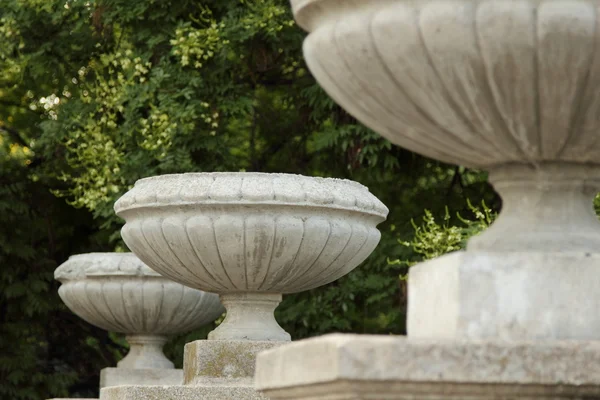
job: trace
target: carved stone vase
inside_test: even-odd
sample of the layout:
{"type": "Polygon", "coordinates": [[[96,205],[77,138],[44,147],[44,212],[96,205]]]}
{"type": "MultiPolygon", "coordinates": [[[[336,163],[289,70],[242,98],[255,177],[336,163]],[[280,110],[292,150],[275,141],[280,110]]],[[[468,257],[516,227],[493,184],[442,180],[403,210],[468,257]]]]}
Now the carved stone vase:
{"type": "Polygon", "coordinates": [[[318,399],[324,384],[312,369],[319,353],[359,358],[363,369],[341,368],[330,375],[339,399],[367,399],[375,393],[386,399],[481,398],[575,398],[600,395],[598,368],[589,361],[600,356],[599,348],[591,342],[600,339],[600,265],[600,226],[591,203],[600,187],[600,1],[594,0],[377,0],[291,0],[297,22],[310,33],[304,43],[304,54],[310,70],[329,95],[353,116],[394,143],[437,160],[489,171],[489,179],[504,201],[502,211],[489,230],[470,240],[466,249],[414,267],[409,276],[408,338],[389,342],[373,338],[327,338],[276,350],[259,362],[258,386],[274,399],[318,399]],[[392,368],[392,358],[373,358],[377,353],[422,355],[421,361],[392,368]],[[579,362],[569,371],[561,363],[574,351],[581,351],[579,362]],[[275,371],[285,363],[294,363],[297,374],[275,371]],[[396,385],[375,384],[394,380],[396,385]]]}
{"type": "Polygon", "coordinates": [[[92,253],[72,256],[55,271],[55,278],[62,283],[59,294],[64,303],[76,314],[89,323],[109,331],[125,333],[130,349],[127,355],[117,364],[117,368],[102,369],[100,387],[113,386],[124,384],[175,384],[183,382],[183,372],[174,368],[173,363],[164,356],[162,349],[169,336],[187,332],[212,322],[224,312],[217,295],[190,288],[169,280],[151,269],[131,253],[92,253]]]}
{"type": "Polygon", "coordinates": [[[209,334],[208,340],[189,343],[186,347],[185,362],[185,386],[168,388],[118,388],[105,392],[109,399],[142,399],[150,396],[167,397],[176,395],[183,399],[255,399],[262,398],[252,389],[256,353],[289,341],[291,336],[278,325],[273,313],[285,293],[305,291],[334,281],[357,267],[373,250],[379,242],[380,234],[376,227],[387,215],[388,209],[363,186],[355,182],[335,179],[313,178],[295,175],[251,173],[192,173],[143,178],[115,204],[116,213],[127,221],[121,233],[129,248],[156,271],[177,282],[199,289],[218,293],[227,310],[227,316],[217,329],[209,334]]]}

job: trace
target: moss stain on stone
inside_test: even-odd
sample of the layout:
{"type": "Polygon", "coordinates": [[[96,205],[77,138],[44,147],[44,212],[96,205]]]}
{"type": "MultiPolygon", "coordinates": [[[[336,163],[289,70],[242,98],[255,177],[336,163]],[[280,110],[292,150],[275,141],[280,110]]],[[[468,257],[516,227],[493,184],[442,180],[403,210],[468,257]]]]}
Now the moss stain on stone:
{"type": "Polygon", "coordinates": [[[254,373],[256,354],[248,351],[242,346],[230,346],[226,347],[224,346],[215,351],[214,357],[204,363],[206,365],[199,370],[199,375],[209,377],[236,378],[251,377],[254,373]]]}

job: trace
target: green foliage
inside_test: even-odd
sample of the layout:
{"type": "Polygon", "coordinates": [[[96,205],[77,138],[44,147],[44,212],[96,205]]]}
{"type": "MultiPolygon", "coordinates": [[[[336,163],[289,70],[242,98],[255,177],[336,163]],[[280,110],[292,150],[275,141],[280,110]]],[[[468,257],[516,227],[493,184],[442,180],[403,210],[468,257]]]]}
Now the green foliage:
{"type": "Polygon", "coordinates": [[[425,214],[422,218],[422,225],[417,225],[413,220],[412,222],[414,229],[414,237],[409,241],[398,241],[402,245],[411,248],[414,253],[413,259],[409,261],[401,261],[397,259],[389,263],[393,265],[404,264],[409,265],[413,265],[419,262],[436,258],[451,252],[461,250],[466,248],[467,242],[471,237],[477,235],[490,226],[497,216],[497,213],[489,208],[483,200],[480,206],[474,206],[467,199],[467,205],[472,218],[463,218],[458,212],[456,216],[458,221],[456,224],[451,223],[451,216],[447,206],[441,223],[438,222],[431,211],[425,210],[425,214]]]}
{"type": "MultiPolygon", "coordinates": [[[[103,364],[89,347],[81,348],[76,356],[69,354],[70,347],[76,348],[82,335],[92,337],[84,322],[73,318],[61,304],[57,294],[57,285],[53,280],[53,271],[63,259],[76,249],[84,249],[89,236],[88,226],[92,221],[86,215],[67,206],[49,193],[47,188],[30,170],[32,153],[28,148],[9,141],[9,137],[0,130],[0,210],[2,221],[0,229],[0,325],[0,399],[28,400],[68,396],[68,388],[86,377],[86,369],[95,368],[103,364]],[[73,361],[79,357],[83,358],[76,370],[73,361]],[[78,335],[73,335],[70,327],[74,328],[78,335]]],[[[95,329],[93,335],[104,335],[101,331],[95,329]]]]}
{"type": "MultiPolygon", "coordinates": [[[[98,373],[103,366],[114,365],[126,350],[121,336],[100,331],[71,314],[60,302],[52,272],[69,255],[83,252],[125,250],[118,231],[123,223],[114,214],[112,204],[139,179],[151,175],[198,171],[245,171],[284,172],[355,179],[369,187],[390,209],[389,221],[381,225],[381,245],[362,266],[337,282],[308,292],[287,296],[277,311],[278,320],[296,339],[335,331],[392,334],[404,333],[406,286],[397,276],[407,273],[407,264],[386,262],[388,258],[415,261],[460,246],[483,222],[475,215],[469,224],[453,215],[470,213],[465,198],[484,200],[496,211],[500,203],[481,172],[449,167],[397,148],[357,122],[330,99],[310,75],[301,54],[303,32],[293,23],[288,0],[0,0],[0,280],[0,398],[23,399],[76,396],[97,397],[98,373]],[[415,233],[411,222],[426,206],[430,211],[411,246],[398,246],[398,240],[409,242],[415,233]],[[442,214],[447,206],[452,216],[439,226],[432,216],[442,214]]],[[[173,339],[166,351],[181,366],[183,342],[205,337],[210,327],[173,339]]]]}

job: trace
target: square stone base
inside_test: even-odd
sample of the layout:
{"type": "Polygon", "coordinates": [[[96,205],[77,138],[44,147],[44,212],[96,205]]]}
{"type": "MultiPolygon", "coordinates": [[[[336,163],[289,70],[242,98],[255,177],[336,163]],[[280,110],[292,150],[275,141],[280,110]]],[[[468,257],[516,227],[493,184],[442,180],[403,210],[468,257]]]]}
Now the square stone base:
{"type": "Polygon", "coordinates": [[[257,354],[289,342],[251,341],[207,340],[199,340],[186,344],[184,354],[184,385],[225,386],[237,385],[242,386],[253,386],[253,380],[257,354]]]}
{"type": "Polygon", "coordinates": [[[255,391],[254,386],[254,378],[257,354],[265,350],[272,349],[289,342],[252,341],[200,340],[186,344],[184,356],[184,385],[178,386],[130,386],[108,387],[101,390],[101,400],[265,400],[267,399],[255,391]]]}
{"type": "Polygon", "coordinates": [[[183,382],[183,369],[138,369],[116,368],[103,368],[100,374],[100,388],[113,386],[126,385],[181,385],[183,382]]]}
{"type": "Polygon", "coordinates": [[[462,400],[534,399],[539,400],[600,399],[600,342],[556,341],[522,342],[429,340],[401,337],[358,335],[329,335],[297,342],[258,355],[255,379],[257,390],[272,400],[462,400]]]}
{"type": "Polygon", "coordinates": [[[452,253],[410,268],[408,287],[408,335],[412,337],[457,339],[462,338],[471,339],[536,340],[540,339],[565,340],[600,340],[600,254],[584,253],[500,253],[476,251],[452,253]]]}

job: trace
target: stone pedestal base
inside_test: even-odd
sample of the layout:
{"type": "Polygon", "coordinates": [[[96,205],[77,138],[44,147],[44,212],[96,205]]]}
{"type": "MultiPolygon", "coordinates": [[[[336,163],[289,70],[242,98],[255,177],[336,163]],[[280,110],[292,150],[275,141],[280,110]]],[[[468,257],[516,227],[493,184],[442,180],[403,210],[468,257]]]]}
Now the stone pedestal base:
{"type": "Polygon", "coordinates": [[[420,264],[411,268],[409,275],[408,312],[408,336],[422,338],[528,340],[548,339],[567,340],[600,340],[600,267],[600,254],[578,252],[568,253],[516,252],[508,253],[477,251],[452,253],[420,264]]]}
{"type": "Polygon", "coordinates": [[[254,388],[254,378],[256,358],[258,353],[288,343],[283,342],[253,341],[204,340],[188,343],[185,348],[184,365],[184,386],[130,386],[108,387],[101,390],[101,400],[169,400],[173,399],[182,400],[266,400],[254,388]]]}
{"type": "Polygon", "coordinates": [[[330,335],[297,342],[259,354],[255,378],[257,390],[272,400],[368,400],[461,400],[524,399],[551,400],[600,398],[600,342],[558,341],[523,342],[426,340],[401,337],[355,335],[330,335]]]}
{"type": "Polygon", "coordinates": [[[252,387],[257,354],[289,342],[251,341],[207,340],[200,340],[186,344],[184,356],[184,385],[201,386],[230,386],[235,385],[252,387]]]}
{"type": "Polygon", "coordinates": [[[179,385],[183,383],[183,378],[184,374],[182,369],[139,369],[117,368],[106,368],[101,370],[100,377],[100,388],[115,386],[126,385],[179,385]]]}

